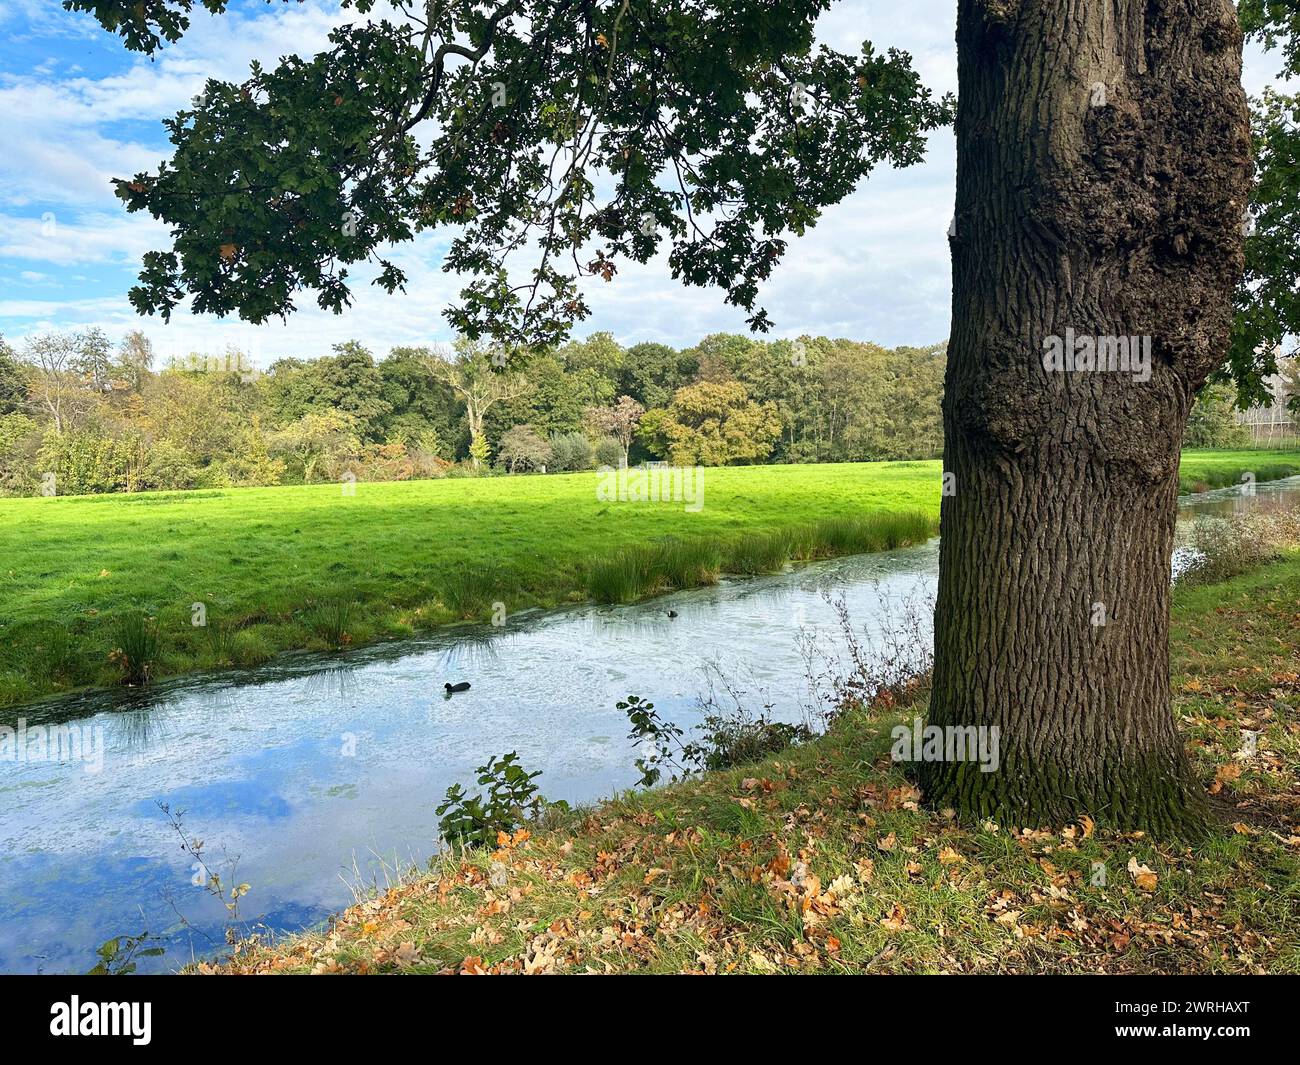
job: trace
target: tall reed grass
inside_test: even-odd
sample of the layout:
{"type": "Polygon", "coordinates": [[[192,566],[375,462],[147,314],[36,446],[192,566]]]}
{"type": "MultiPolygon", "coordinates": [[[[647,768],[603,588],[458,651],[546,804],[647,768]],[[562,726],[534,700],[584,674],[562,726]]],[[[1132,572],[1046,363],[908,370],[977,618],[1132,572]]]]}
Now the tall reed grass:
{"type": "MultiPolygon", "coordinates": [[[[1195,475],[1180,472],[1180,494],[1190,494],[1220,488],[1243,485],[1242,472],[1237,466],[1209,467],[1199,471],[1195,475]]],[[[1300,473],[1300,468],[1294,463],[1270,460],[1255,463],[1250,471],[1256,483],[1283,479],[1300,473]]]]}
{"type": "Polygon", "coordinates": [[[592,599],[609,603],[628,602],[648,595],[716,583],[722,568],[721,548],[710,541],[669,538],[655,544],[624,548],[592,564],[588,571],[588,592],[592,599]]]}
{"type": "Polygon", "coordinates": [[[829,518],[813,524],[777,530],[748,533],[728,543],[674,539],[623,549],[594,562],[588,567],[587,588],[590,598],[607,603],[625,603],[654,594],[714,583],[722,572],[750,575],[778,572],[789,562],[887,550],[923,542],[937,533],[937,522],[925,512],[909,511],[856,517],[829,518]]]}

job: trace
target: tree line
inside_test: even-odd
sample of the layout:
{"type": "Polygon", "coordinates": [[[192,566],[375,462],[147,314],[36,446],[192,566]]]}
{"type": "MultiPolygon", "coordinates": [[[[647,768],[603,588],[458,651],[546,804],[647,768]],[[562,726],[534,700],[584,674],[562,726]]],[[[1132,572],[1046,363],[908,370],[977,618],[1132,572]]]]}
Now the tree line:
{"type": "Polygon", "coordinates": [[[78,494],[309,483],[341,479],[380,480],[579,470],[654,460],[686,465],[825,462],[937,457],[942,452],[941,403],[946,346],[894,347],[820,337],[773,341],[716,333],[683,350],[656,343],[622,346],[606,331],[536,353],[521,366],[505,367],[493,348],[466,340],[433,348],[397,347],[380,359],[356,340],[335,345],[332,353],[315,359],[283,358],[260,370],[236,350],[160,360],[144,332],[129,332],[115,345],[101,328],[32,337],[17,346],[0,339],[0,494],[78,494]]]}

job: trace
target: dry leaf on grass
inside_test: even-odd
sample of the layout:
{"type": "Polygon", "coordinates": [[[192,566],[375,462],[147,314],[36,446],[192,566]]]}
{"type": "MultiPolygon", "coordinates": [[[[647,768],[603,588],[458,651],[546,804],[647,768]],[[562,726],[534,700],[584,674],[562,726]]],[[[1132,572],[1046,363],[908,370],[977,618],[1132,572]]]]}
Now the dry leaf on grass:
{"type": "Polygon", "coordinates": [[[1140,890],[1150,892],[1155,890],[1158,880],[1158,876],[1154,871],[1144,864],[1139,863],[1135,857],[1131,857],[1128,863],[1127,868],[1140,890]]]}

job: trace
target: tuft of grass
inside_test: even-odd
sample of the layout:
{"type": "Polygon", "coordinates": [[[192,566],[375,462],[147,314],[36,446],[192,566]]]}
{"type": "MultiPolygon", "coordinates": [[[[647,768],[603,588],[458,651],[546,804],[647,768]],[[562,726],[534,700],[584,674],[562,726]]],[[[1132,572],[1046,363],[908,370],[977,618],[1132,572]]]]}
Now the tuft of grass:
{"type": "Polygon", "coordinates": [[[651,568],[658,583],[651,586],[652,590],[661,586],[664,590],[676,590],[693,588],[716,583],[721,569],[721,550],[717,544],[707,540],[683,540],[675,538],[668,538],[654,548],[651,568]]]}
{"type": "Polygon", "coordinates": [[[0,706],[12,705],[27,701],[35,697],[36,690],[25,674],[15,670],[2,670],[0,674],[0,706]]]}
{"type": "Polygon", "coordinates": [[[606,557],[595,560],[589,567],[587,578],[587,594],[596,601],[606,603],[623,603],[630,602],[645,595],[652,586],[652,554],[648,549],[641,547],[629,547],[614,552],[606,557]]]}
{"type": "Polygon", "coordinates": [[[273,633],[265,632],[261,627],[253,627],[239,631],[234,634],[230,644],[230,660],[232,665],[239,668],[249,668],[264,664],[276,655],[273,633]]]}
{"type": "Polygon", "coordinates": [[[930,516],[921,512],[903,512],[828,519],[818,523],[814,528],[812,538],[814,549],[821,556],[832,556],[888,550],[923,542],[937,532],[936,524],[930,516]]]}
{"type": "Polygon", "coordinates": [[[237,630],[229,626],[218,624],[209,624],[204,631],[204,638],[206,642],[206,651],[212,665],[216,667],[229,667],[235,664],[234,644],[237,630]]]}
{"type": "Polygon", "coordinates": [[[333,650],[341,650],[349,646],[353,641],[351,630],[356,605],[349,599],[340,597],[321,604],[309,612],[307,620],[313,632],[333,650]]]}
{"type": "Polygon", "coordinates": [[[82,646],[66,624],[41,623],[21,627],[9,635],[8,644],[0,653],[0,665],[26,677],[33,686],[62,687],[75,680],[83,672],[82,646]]]}
{"type": "Polygon", "coordinates": [[[442,602],[456,617],[463,619],[478,616],[497,598],[496,578],[492,572],[485,568],[466,566],[452,571],[444,577],[442,588],[442,602]]]}
{"type": "Polygon", "coordinates": [[[117,667],[119,683],[136,686],[147,684],[152,680],[160,655],[161,644],[156,620],[140,610],[128,612],[119,618],[114,627],[114,647],[108,658],[117,667]]]}

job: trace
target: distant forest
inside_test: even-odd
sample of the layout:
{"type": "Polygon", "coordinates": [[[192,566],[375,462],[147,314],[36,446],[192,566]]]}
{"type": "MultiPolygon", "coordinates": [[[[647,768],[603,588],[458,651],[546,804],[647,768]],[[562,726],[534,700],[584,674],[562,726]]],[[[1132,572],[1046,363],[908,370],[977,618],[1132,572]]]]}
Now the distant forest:
{"type": "Polygon", "coordinates": [[[491,349],[464,341],[438,349],[396,348],[381,360],[356,341],[336,345],[333,354],[314,359],[281,359],[262,371],[236,351],[157,362],[147,336],[133,331],[115,345],[101,330],[37,336],[17,346],[0,341],[0,492],[7,494],[73,494],[320,482],[569,471],[652,460],[683,464],[796,463],[937,457],[943,448],[940,410],[945,346],[888,349],[875,344],[822,338],[770,341],[716,333],[684,351],[651,342],[624,348],[605,332],[533,356],[520,368],[503,369],[491,349]]]}

